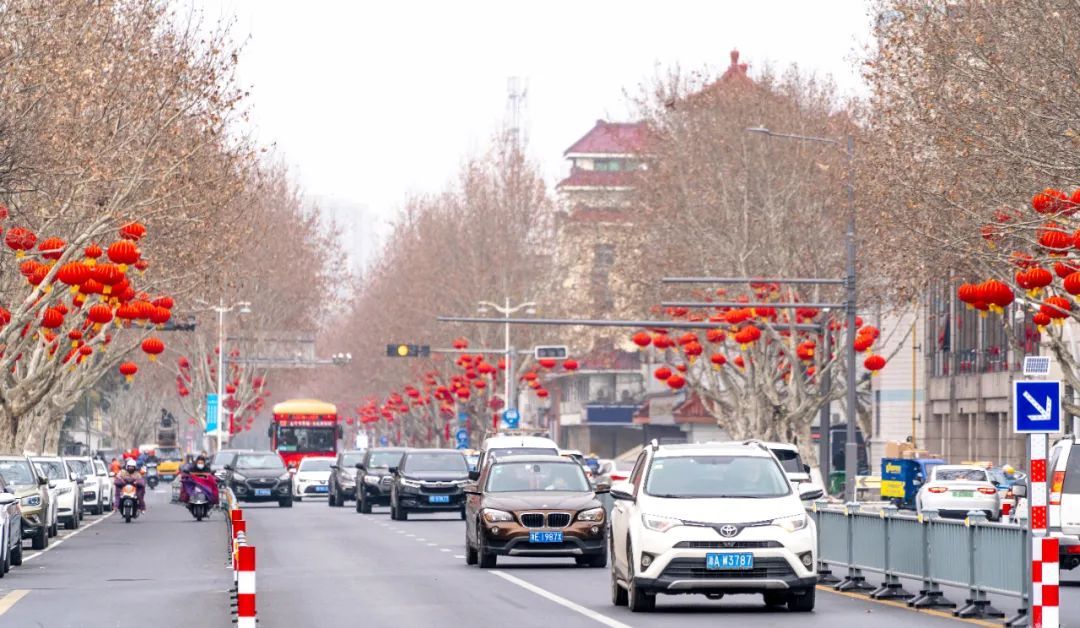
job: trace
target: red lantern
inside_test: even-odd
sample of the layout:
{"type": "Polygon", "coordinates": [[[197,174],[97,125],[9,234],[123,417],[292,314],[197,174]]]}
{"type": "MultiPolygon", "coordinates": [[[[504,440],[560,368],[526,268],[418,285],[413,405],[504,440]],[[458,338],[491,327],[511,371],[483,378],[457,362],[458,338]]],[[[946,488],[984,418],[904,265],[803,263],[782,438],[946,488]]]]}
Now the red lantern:
{"type": "Polygon", "coordinates": [[[721,354],[712,354],[710,357],[710,361],[712,364],[714,369],[718,370],[726,364],[727,360],[725,356],[721,354]]]}
{"type": "Polygon", "coordinates": [[[671,377],[672,373],[671,369],[663,365],[654,372],[654,376],[657,380],[662,381],[667,381],[667,379],[671,377]]]}
{"type": "Polygon", "coordinates": [[[157,356],[163,352],[165,348],[164,342],[155,337],[150,337],[143,340],[141,347],[142,349],[148,356],[151,361],[155,361],[157,356]]]}
{"type": "Polygon", "coordinates": [[[683,349],[685,354],[692,360],[699,356],[703,353],[703,347],[696,340],[684,345],[683,349]]]}
{"type": "Polygon", "coordinates": [[[102,293],[108,295],[111,291],[113,286],[121,282],[124,278],[123,274],[118,266],[108,263],[101,263],[94,266],[92,272],[92,278],[104,286],[102,293]]]}
{"type": "Polygon", "coordinates": [[[1066,195],[1060,190],[1048,188],[1034,195],[1032,199],[1032,207],[1037,213],[1044,214],[1055,214],[1065,209],[1065,205],[1066,195]]]}
{"type": "Polygon", "coordinates": [[[868,351],[873,346],[875,339],[871,335],[865,334],[858,334],[855,339],[854,344],[855,350],[858,352],[868,351]]]}
{"type": "Polygon", "coordinates": [[[546,369],[550,369],[555,367],[558,361],[554,358],[542,358],[538,360],[540,366],[546,369]]]}
{"type": "Polygon", "coordinates": [[[575,371],[579,368],[579,364],[576,360],[572,359],[568,359],[563,362],[563,369],[569,372],[575,371]]]}
{"type": "Polygon", "coordinates": [[[1058,296],[1052,296],[1045,299],[1044,304],[1040,306],[1040,312],[1045,314],[1056,322],[1060,321],[1065,318],[1072,309],[1072,303],[1068,299],[1058,296]]]}
{"type": "Polygon", "coordinates": [[[1039,245],[1050,252],[1051,255],[1063,254],[1067,250],[1072,247],[1073,240],[1060,226],[1055,223],[1046,223],[1038,232],[1037,236],[1039,245]]]}
{"type": "Polygon", "coordinates": [[[0,306],[0,329],[1,329],[10,323],[11,318],[11,314],[9,310],[2,306],[0,306]]]}
{"type": "Polygon", "coordinates": [[[707,341],[714,344],[721,343],[726,339],[726,335],[724,331],[720,329],[711,329],[707,331],[706,336],[707,341]]]}
{"type": "Polygon", "coordinates": [[[61,282],[72,287],[73,290],[77,290],[76,286],[80,285],[90,278],[91,274],[90,268],[84,262],[71,262],[63,265],[58,269],[56,277],[61,282]]]}
{"type": "Polygon", "coordinates": [[[167,296],[160,296],[152,301],[152,304],[157,307],[159,307],[170,310],[174,307],[174,301],[171,297],[167,296]]]}
{"type": "Polygon", "coordinates": [[[535,391],[537,397],[541,398],[545,398],[549,397],[550,392],[545,389],[541,388],[535,391]]]}
{"type": "Polygon", "coordinates": [[[56,237],[51,237],[42,240],[38,247],[42,258],[52,260],[58,260],[63,254],[63,250],[67,243],[63,239],[56,237]]]}
{"type": "Polygon", "coordinates": [[[36,235],[30,230],[20,227],[10,228],[5,236],[5,242],[7,246],[16,252],[16,257],[23,257],[28,250],[32,250],[37,241],[36,235]]]}
{"type": "Polygon", "coordinates": [[[864,361],[864,367],[872,373],[876,373],[882,369],[883,369],[886,364],[885,358],[880,355],[874,354],[867,357],[864,361]]]}
{"type": "Polygon", "coordinates": [[[672,374],[666,381],[667,385],[671,388],[675,390],[680,389],[684,387],[686,382],[684,377],[678,374],[672,374]]]}
{"type": "Polygon", "coordinates": [[[101,304],[96,304],[88,309],[87,316],[88,320],[95,324],[97,328],[112,321],[113,317],[113,312],[107,305],[101,304]]]}
{"type": "Polygon", "coordinates": [[[1080,294],[1080,272],[1074,272],[1064,278],[1062,285],[1065,291],[1074,296],[1080,294]]]}
{"type": "Polygon", "coordinates": [[[64,316],[58,308],[54,307],[50,307],[45,309],[42,315],[41,326],[46,329],[56,329],[63,325],[64,320],[64,316]]]}
{"type": "Polygon", "coordinates": [[[632,340],[635,345],[642,349],[646,348],[650,345],[652,341],[652,337],[645,331],[641,331],[633,335],[632,340]]]}
{"type": "Polygon", "coordinates": [[[742,355],[737,355],[733,362],[739,369],[745,368],[745,361],[742,355]]]}
{"type": "Polygon", "coordinates": [[[1032,322],[1037,325],[1040,331],[1047,325],[1051,324],[1052,320],[1048,315],[1040,311],[1033,314],[1032,318],[1032,322]]]}
{"type": "Polygon", "coordinates": [[[121,238],[132,241],[137,241],[146,234],[146,227],[140,223],[136,222],[131,222],[120,227],[119,232],[121,238]]]}
{"type": "Polygon", "coordinates": [[[469,344],[467,339],[463,337],[459,337],[453,341],[453,348],[459,350],[463,350],[468,348],[469,344]]]}
{"type": "Polygon", "coordinates": [[[110,244],[107,250],[108,259],[117,265],[121,272],[126,272],[127,266],[136,263],[140,257],[142,255],[133,240],[122,239],[110,244]]]}
{"type": "Polygon", "coordinates": [[[165,308],[152,306],[149,317],[150,322],[156,325],[163,325],[171,319],[171,311],[165,308]]]}

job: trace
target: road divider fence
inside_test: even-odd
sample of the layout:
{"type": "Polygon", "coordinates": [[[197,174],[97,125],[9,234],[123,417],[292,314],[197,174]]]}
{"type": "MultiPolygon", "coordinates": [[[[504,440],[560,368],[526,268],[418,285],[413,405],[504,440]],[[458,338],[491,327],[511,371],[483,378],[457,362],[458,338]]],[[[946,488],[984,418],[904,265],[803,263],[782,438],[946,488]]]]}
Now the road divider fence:
{"type": "Polygon", "coordinates": [[[233,576],[233,584],[230,591],[233,622],[240,628],[255,628],[257,623],[256,602],[256,548],[248,542],[247,535],[246,521],[231,489],[226,488],[222,492],[222,508],[225,510],[229,543],[229,555],[233,576]]]}
{"type": "Polygon", "coordinates": [[[862,592],[875,599],[905,600],[909,607],[950,609],[956,617],[988,619],[1003,618],[1005,614],[992,606],[989,594],[1018,598],[1018,613],[1003,623],[1012,626],[1027,620],[1030,596],[1027,585],[1030,544],[1026,530],[1018,525],[986,521],[984,513],[972,511],[965,520],[941,518],[936,510],[926,510],[920,515],[899,512],[896,507],[889,505],[871,512],[861,509],[859,503],[848,503],[840,507],[821,501],[814,504],[811,511],[818,528],[819,550],[819,572],[823,584],[829,584],[839,591],[862,592]],[[967,589],[964,603],[961,607],[947,598],[943,586],[967,589]],[[918,582],[918,594],[909,592],[904,585],[905,580],[918,582]],[[867,574],[876,574],[881,578],[877,585],[867,582],[867,574]]]}

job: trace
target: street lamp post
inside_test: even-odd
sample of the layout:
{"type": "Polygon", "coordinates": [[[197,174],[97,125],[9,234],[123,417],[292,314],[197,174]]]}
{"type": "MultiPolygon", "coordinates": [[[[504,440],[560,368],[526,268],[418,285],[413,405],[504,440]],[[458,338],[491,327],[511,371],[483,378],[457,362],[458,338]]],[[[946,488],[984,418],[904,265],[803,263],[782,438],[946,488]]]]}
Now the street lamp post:
{"type": "MultiPolygon", "coordinates": [[[[849,133],[843,141],[837,139],[775,132],[762,126],[745,129],[749,132],[759,133],[773,137],[829,144],[840,147],[847,160],[846,185],[848,208],[847,225],[845,238],[846,258],[845,289],[845,311],[848,330],[845,352],[847,360],[847,388],[846,393],[847,415],[845,453],[845,501],[855,501],[855,480],[858,465],[856,376],[857,372],[855,347],[857,306],[856,277],[856,215],[854,195],[854,136],[849,133]]],[[[820,427],[822,438],[826,437],[829,426],[824,424],[820,427]]],[[[823,412],[822,419],[828,414],[823,412]]]]}
{"type": "Polygon", "coordinates": [[[223,418],[224,369],[226,349],[225,344],[225,314],[234,310],[238,310],[242,314],[250,313],[250,302],[240,301],[226,307],[222,297],[218,305],[208,307],[218,313],[218,357],[216,391],[218,400],[217,409],[217,427],[215,434],[217,451],[220,451],[222,446],[223,418]]]}
{"type": "Polygon", "coordinates": [[[510,328],[509,320],[511,315],[523,310],[528,314],[535,314],[536,302],[528,301],[514,306],[510,306],[510,298],[506,297],[502,306],[488,301],[480,301],[478,311],[485,314],[489,308],[501,314],[507,321],[504,325],[504,356],[506,369],[504,379],[504,398],[505,404],[503,411],[517,405],[513,398],[515,391],[514,361],[513,356],[515,350],[511,347],[510,328]]]}

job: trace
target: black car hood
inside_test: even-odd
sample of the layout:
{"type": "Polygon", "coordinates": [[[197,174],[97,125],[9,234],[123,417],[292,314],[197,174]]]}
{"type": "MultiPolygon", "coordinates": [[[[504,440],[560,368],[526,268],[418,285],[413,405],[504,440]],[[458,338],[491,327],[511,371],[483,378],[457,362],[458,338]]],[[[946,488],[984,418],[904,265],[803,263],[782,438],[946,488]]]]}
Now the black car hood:
{"type": "Polygon", "coordinates": [[[238,474],[250,479],[250,478],[267,479],[276,479],[282,476],[285,472],[285,470],[279,469],[239,469],[234,472],[238,474]]]}
{"type": "Polygon", "coordinates": [[[483,493],[483,506],[499,510],[516,511],[534,509],[557,509],[578,511],[600,506],[601,505],[592,492],[585,493],[575,492],[543,491],[530,491],[526,492],[498,493],[483,493]]]}
{"type": "Polygon", "coordinates": [[[437,481],[441,482],[462,481],[469,479],[467,473],[428,472],[421,472],[417,473],[402,474],[402,478],[418,481],[437,481]]]}

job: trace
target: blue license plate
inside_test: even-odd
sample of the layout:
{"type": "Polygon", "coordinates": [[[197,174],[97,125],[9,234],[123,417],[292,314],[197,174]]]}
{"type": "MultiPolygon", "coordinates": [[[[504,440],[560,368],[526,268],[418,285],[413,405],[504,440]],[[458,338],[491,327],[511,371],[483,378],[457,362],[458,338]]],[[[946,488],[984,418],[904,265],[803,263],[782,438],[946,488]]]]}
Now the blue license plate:
{"type": "Polygon", "coordinates": [[[271,489],[263,488],[258,488],[253,490],[256,497],[263,496],[271,496],[271,489]]]}
{"type": "Polygon", "coordinates": [[[318,493],[324,493],[328,492],[328,487],[326,486],[316,486],[315,488],[315,492],[318,493]]]}
{"type": "Polygon", "coordinates": [[[753,553],[710,553],[706,555],[706,568],[709,570],[732,570],[753,569],[753,553]]]}
{"type": "Polygon", "coordinates": [[[563,542],[563,532],[559,531],[554,531],[546,532],[543,531],[539,532],[529,532],[529,543],[559,543],[563,542]]]}
{"type": "Polygon", "coordinates": [[[450,497],[447,495],[431,495],[427,497],[429,498],[429,503],[437,503],[448,504],[450,501],[450,497]]]}

